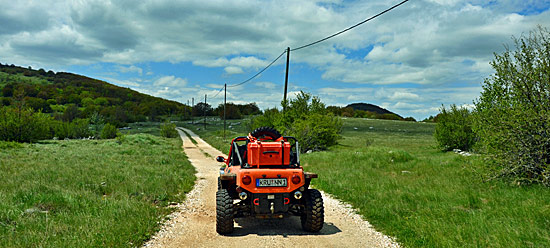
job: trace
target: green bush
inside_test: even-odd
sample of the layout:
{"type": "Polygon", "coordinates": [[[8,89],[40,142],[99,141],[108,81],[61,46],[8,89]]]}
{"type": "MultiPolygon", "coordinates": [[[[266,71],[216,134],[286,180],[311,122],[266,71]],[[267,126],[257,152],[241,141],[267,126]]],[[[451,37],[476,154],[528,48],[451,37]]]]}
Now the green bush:
{"type": "Polygon", "coordinates": [[[104,117],[98,113],[97,112],[93,112],[90,117],[89,120],[90,125],[93,135],[97,137],[100,136],[100,135],[105,123],[104,117]]]}
{"type": "Polygon", "coordinates": [[[550,187],[550,32],[544,28],[540,27],[536,30],[531,32],[528,37],[514,38],[515,44],[515,50],[511,51],[508,47],[501,55],[496,54],[491,64],[495,70],[495,74],[485,80],[482,86],[483,90],[479,99],[475,102],[476,108],[476,115],[474,129],[480,138],[482,148],[494,158],[495,168],[501,176],[508,176],[519,183],[531,183],[538,182],[550,187]]]}
{"type": "Polygon", "coordinates": [[[51,126],[51,131],[53,135],[52,136],[58,139],[61,139],[70,138],[70,128],[69,123],[64,122],[60,121],[52,121],[51,126]]]}
{"type": "MultiPolygon", "coordinates": [[[[225,118],[228,119],[240,119],[242,118],[242,114],[238,106],[232,103],[227,103],[225,106],[225,118]]],[[[222,120],[224,117],[224,113],[223,104],[220,104],[218,113],[219,116],[222,120]]]]}
{"type": "Polygon", "coordinates": [[[77,119],[70,123],[70,133],[72,138],[86,138],[92,135],[92,131],[91,133],[89,126],[90,128],[89,120],[87,119],[77,119]]]}
{"type": "Polygon", "coordinates": [[[439,115],[434,134],[435,138],[442,149],[447,151],[455,149],[458,149],[467,151],[471,149],[475,143],[476,139],[474,132],[472,130],[472,117],[470,111],[463,107],[459,108],[455,105],[451,105],[450,109],[448,110],[443,106],[439,115]]]}
{"type": "Polygon", "coordinates": [[[280,118],[281,120],[282,116],[279,111],[275,108],[271,108],[273,109],[268,109],[264,111],[264,114],[257,116],[250,121],[249,126],[248,125],[249,130],[254,130],[255,128],[262,127],[266,126],[275,128],[276,124],[280,123],[280,118]]]}
{"type": "Polygon", "coordinates": [[[100,134],[101,139],[109,139],[116,138],[117,136],[118,131],[116,127],[113,125],[109,123],[107,124],[105,124],[101,132],[101,136],[100,134]]]}
{"type": "Polygon", "coordinates": [[[305,152],[308,150],[324,150],[330,146],[337,144],[339,138],[340,128],[342,125],[339,119],[331,114],[322,114],[314,113],[302,119],[296,120],[292,125],[289,131],[290,135],[296,137],[300,144],[301,152],[305,152]]]}
{"type": "Polygon", "coordinates": [[[318,97],[312,97],[311,94],[300,92],[295,99],[282,103],[284,111],[280,112],[275,109],[266,110],[263,115],[254,118],[251,122],[251,130],[263,126],[274,127],[283,134],[296,137],[300,143],[300,150],[303,152],[309,150],[323,150],[337,143],[341,131],[342,123],[331,111],[330,113],[318,97]]]}
{"type": "Polygon", "coordinates": [[[49,131],[50,122],[53,121],[51,117],[40,112],[35,112],[31,109],[27,108],[0,107],[0,140],[22,142],[33,142],[38,140],[51,138],[51,135],[49,131]]]}
{"type": "Polygon", "coordinates": [[[178,133],[175,128],[176,128],[176,125],[172,123],[168,122],[167,122],[160,124],[160,130],[161,136],[168,138],[171,138],[178,137],[178,133]]]}
{"type": "Polygon", "coordinates": [[[71,122],[53,121],[51,123],[51,128],[53,135],[51,136],[61,139],[69,138],[72,139],[85,138],[91,136],[92,134],[89,127],[90,127],[89,120],[87,119],[76,119],[71,122]]]}

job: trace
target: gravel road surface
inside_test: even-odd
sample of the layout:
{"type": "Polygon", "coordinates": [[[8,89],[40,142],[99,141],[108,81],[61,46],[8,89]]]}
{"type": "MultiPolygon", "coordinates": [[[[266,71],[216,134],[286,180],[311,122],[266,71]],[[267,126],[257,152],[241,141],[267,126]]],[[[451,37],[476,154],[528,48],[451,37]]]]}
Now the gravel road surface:
{"type": "Polygon", "coordinates": [[[220,163],[215,161],[215,156],[226,156],[205,142],[198,135],[187,129],[177,128],[183,142],[183,148],[190,161],[197,171],[197,180],[193,190],[188,193],[185,201],[175,206],[177,210],[170,215],[168,220],[164,222],[161,230],[143,247],[400,247],[397,243],[385,235],[374,230],[370,224],[362,219],[351,207],[322,192],[325,209],[325,221],[323,229],[318,233],[310,233],[302,231],[299,217],[294,217],[283,219],[265,220],[250,218],[236,219],[235,230],[231,235],[225,236],[217,234],[215,230],[216,208],[215,194],[217,189],[217,178],[219,174],[220,163]],[[187,132],[198,144],[194,145],[183,131],[187,132]]]}

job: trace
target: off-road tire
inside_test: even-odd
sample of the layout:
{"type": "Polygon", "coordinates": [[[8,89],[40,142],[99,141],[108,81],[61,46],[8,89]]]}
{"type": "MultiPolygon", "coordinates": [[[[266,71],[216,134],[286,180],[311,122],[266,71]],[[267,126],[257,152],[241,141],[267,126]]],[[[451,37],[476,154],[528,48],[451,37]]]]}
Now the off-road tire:
{"type": "Polygon", "coordinates": [[[301,222],[303,230],[310,232],[318,232],[322,229],[324,222],[324,209],[322,195],[318,190],[314,189],[308,189],[307,194],[305,194],[305,210],[301,217],[301,222]]]}
{"type": "Polygon", "coordinates": [[[281,137],[281,134],[275,129],[271,127],[260,127],[251,132],[250,135],[256,138],[261,138],[259,137],[267,136],[275,140],[281,137]]]}
{"type": "Polygon", "coordinates": [[[222,184],[221,179],[219,176],[217,182],[218,190],[222,189],[222,184]]]}
{"type": "Polygon", "coordinates": [[[234,232],[234,221],[233,204],[233,200],[228,193],[227,189],[219,189],[216,193],[216,231],[220,234],[228,234],[234,232]]]}

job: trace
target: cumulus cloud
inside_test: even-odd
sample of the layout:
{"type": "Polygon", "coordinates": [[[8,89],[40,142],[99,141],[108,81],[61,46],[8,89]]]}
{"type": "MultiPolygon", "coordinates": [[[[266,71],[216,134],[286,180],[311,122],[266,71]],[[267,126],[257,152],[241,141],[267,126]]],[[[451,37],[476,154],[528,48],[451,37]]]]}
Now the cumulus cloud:
{"type": "Polygon", "coordinates": [[[232,66],[227,66],[229,67],[225,67],[224,69],[227,74],[240,74],[244,72],[240,67],[232,66]]]}
{"type": "Polygon", "coordinates": [[[271,82],[256,82],[255,84],[256,86],[271,90],[276,88],[277,86],[277,85],[271,82]]]}
{"type": "MultiPolygon", "coordinates": [[[[118,72],[143,74],[143,69],[132,65],[143,62],[188,63],[198,67],[219,68],[224,77],[255,72],[265,66],[287,47],[295,48],[346,28],[395,4],[399,0],[347,1],[236,0],[229,3],[221,0],[153,1],[98,1],[88,0],[64,2],[54,1],[0,1],[0,52],[3,62],[36,67],[55,68],[108,62],[117,65],[118,72]]],[[[493,72],[489,64],[494,52],[502,52],[505,44],[511,44],[511,35],[519,36],[539,25],[550,26],[549,1],[526,0],[483,1],[447,0],[419,0],[410,2],[368,23],[327,41],[306,49],[290,52],[291,64],[304,64],[321,74],[322,79],[342,88],[326,86],[322,89],[315,83],[304,84],[311,92],[324,96],[323,100],[331,104],[343,104],[350,101],[359,101],[367,97],[381,104],[385,101],[389,106],[404,109],[412,104],[422,104],[424,110],[454,100],[458,104],[469,104],[479,93],[480,88],[471,86],[493,72]],[[400,86],[405,84],[417,86],[410,88],[400,86]]],[[[208,94],[210,90],[187,87],[185,79],[167,76],[150,80],[158,89],[144,87],[141,82],[139,88],[158,95],[167,96],[177,90],[187,99],[193,94],[208,94]]],[[[273,106],[280,101],[280,93],[261,91],[270,88],[270,84],[257,83],[258,91],[254,98],[245,100],[273,106]]],[[[236,87],[227,94],[243,101],[237,95],[241,89],[236,87]]],[[[146,70],[145,76],[168,74],[146,70]]],[[[271,78],[262,78],[263,81],[276,81],[271,78]]],[[[283,58],[274,65],[285,63],[283,58]]],[[[130,83],[135,81],[121,80],[130,83]]]]}
{"type": "Polygon", "coordinates": [[[186,86],[187,82],[187,80],[173,76],[164,76],[162,77],[157,79],[153,84],[155,86],[165,86],[178,87],[182,87],[186,86]]]}
{"type": "Polygon", "coordinates": [[[136,66],[132,65],[126,67],[121,65],[117,65],[116,67],[119,72],[126,73],[139,73],[137,74],[142,75],[143,73],[143,69],[136,66]]]}
{"type": "Polygon", "coordinates": [[[134,81],[124,80],[120,80],[113,78],[107,77],[106,76],[105,81],[119,85],[124,86],[139,87],[140,85],[140,84],[134,81]]]}

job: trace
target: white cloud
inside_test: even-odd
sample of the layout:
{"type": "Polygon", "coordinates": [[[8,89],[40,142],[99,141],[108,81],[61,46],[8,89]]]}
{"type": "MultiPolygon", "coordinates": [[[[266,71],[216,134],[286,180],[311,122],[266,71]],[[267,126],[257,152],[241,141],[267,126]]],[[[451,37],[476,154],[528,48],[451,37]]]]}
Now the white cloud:
{"type": "Polygon", "coordinates": [[[401,100],[409,101],[413,101],[420,100],[420,97],[416,94],[408,92],[401,92],[395,91],[392,96],[389,97],[390,100],[395,101],[403,101],[401,100]]]}
{"type": "Polygon", "coordinates": [[[229,67],[225,67],[224,69],[226,73],[231,75],[232,74],[239,74],[243,73],[243,71],[240,67],[232,66],[227,66],[229,67]]]}
{"type": "Polygon", "coordinates": [[[256,82],[255,85],[259,87],[261,87],[267,89],[274,89],[278,86],[276,84],[269,82],[256,82]]]}
{"type": "MultiPolygon", "coordinates": [[[[399,0],[341,1],[242,0],[232,1],[230,5],[221,0],[155,1],[102,1],[82,0],[69,2],[51,1],[3,1],[0,11],[0,51],[3,63],[31,65],[36,68],[67,68],[73,65],[84,65],[108,62],[125,65],[118,68],[121,73],[136,73],[142,76],[144,69],[132,65],[142,62],[156,62],[187,63],[200,67],[221,68],[217,79],[238,74],[253,73],[265,66],[288,46],[293,48],[324,37],[346,28],[395,4],[399,0]]],[[[493,71],[488,62],[493,58],[493,52],[502,52],[505,44],[510,44],[512,35],[519,36],[538,25],[550,26],[549,1],[529,1],[513,0],[488,2],[479,0],[413,0],[372,21],[334,38],[306,49],[291,52],[291,66],[298,64],[316,70],[325,81],[322,89],[307,75],[295,75],[292,66],[290,77],[309,91],[320,95],[327,104],[346,104],[352,101],[387,103],[391,107],[400,102],[403,109],[412,104],[421,104],[424,112],[443,103],[469,104],[479,93],[480,87],[472,87],[473,83],[480,82],[493,71]],[[404,87],[413,83],[415,87],[404,87]]],[[[147,69],[145,75],[154,87],[148,88],[134,80],[118,81],[156,94],[186,100],[201,94],[210,94],[211,89],[188,87],[186,79],[169,76],[152,79],[146,76],[171,74],[147,69]],[[181,95],[168,95],[178,90],[181,95]]],[[[258,92],[251,96],[245,95],[251,86],[231,88],[227,95],[235,101],[256,101],[263,106],[276,106],[281,99],[280,92],[267,91],[272,85],[260,82],[255,84],[258,92]]],[[[264,73],[261,80],[275,82],[264,73]]],[[[203,80],[213,82],[207,74],[203,80]]],[[[284,64],[284,57],[275,64],[284,64]]],[[[207,82],[196,82],[202,86],[207,82]]]]}
{"type": "Polygon", "coordinates": [[[142,76],[143,72],[142,68],[136,67],[138,66],[131,65],[127,67],[120,65],[116,66],[116,68],[119,72],[126,73],[137,73],[142,76]]]}
{"type": "Polygon", "coordinates": [[[187,80],[173,76],[165,76],[156,80],[153,84],[155,86],[169,86],[173,87],[177,86],[178,87],[182,87],[186,86],[187,82],[187,80]]]}
{"type": "Polygon", "coordinates": [[[110,82],[120,86],[126,86],[139,87],[140,85],[140,84],[134,81],[124,80],[119,80],[114,78],[110,78],[108,77],[104,79],[108,82],[110,82]]]}

